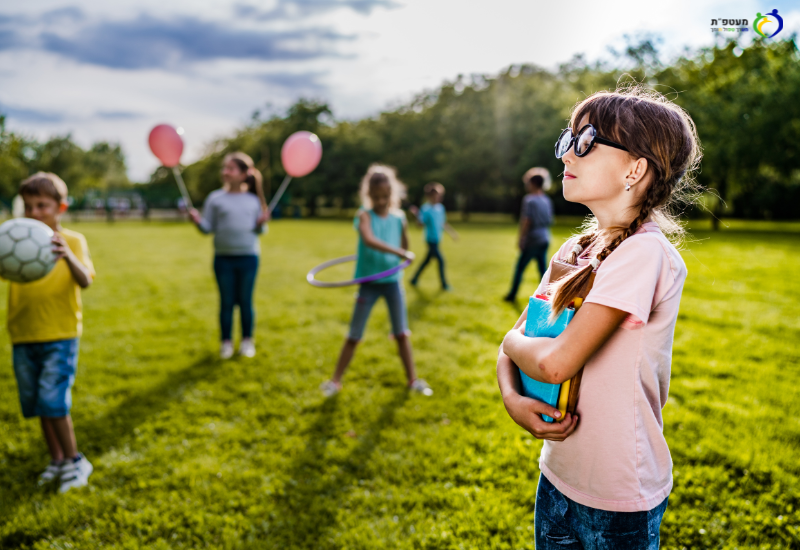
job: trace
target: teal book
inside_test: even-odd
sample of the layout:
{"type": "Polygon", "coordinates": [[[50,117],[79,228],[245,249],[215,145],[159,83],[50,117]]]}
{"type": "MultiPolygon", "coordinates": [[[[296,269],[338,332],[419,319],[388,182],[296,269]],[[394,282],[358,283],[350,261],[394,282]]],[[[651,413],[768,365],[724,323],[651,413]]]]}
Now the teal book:
{"type": "MultiPolygon", "coordinates": [[[[564,309],[552,325],[548,320],[551,312],[550,303],[544,298],[537,296],[530,296],[527,318],[525,328],[525,335],[531,337],[545,337],[554,338],[561,334],[572,319],[575,313],[574,309],[564,309]]],[[[523,395],[546,403],[554,407],[558,407],[558,403],[561,385],[540,382],[533,379],[520,370],[520,375],[523,395]]],[[[543,414],[543,419],[547,422],[553,422],[553,418],[543,414]]]]}

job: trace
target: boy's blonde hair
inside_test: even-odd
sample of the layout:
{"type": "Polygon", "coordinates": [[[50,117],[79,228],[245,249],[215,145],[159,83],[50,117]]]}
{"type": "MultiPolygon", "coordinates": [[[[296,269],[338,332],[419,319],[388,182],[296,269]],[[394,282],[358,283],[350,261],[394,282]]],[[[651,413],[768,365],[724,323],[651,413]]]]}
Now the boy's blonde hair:
{"type": "Polygon", "coordinates": [[[434,193],[443,196],[445,195],[445,187],[440,183],[436,182],[432,182],[425,185],[423,189],[424,195],[428,196],[434,193]]]}
{"type": "Polygon", "coordinates": [[[363,207],[368,210],[372,208],[372,203],[369,194],[370,188],[384,183],[388,183],[391,191],[389,205],[390,210],[396,210],[400,209],[402,201],[406,196],[406,187],[397,177],[396,168],[378,163],[373,163],[368,169],[361,181],[359,193],[363,207]]]}
{"type": "Polygon", "coordinates": [[[68,189],[66,184],[60,177],[53,173],[45,172],[38,172],[29,177],[20,184],[19,193],[22,196],[44,196],[51,197],[59,203],[67,203],[68,189]]]}

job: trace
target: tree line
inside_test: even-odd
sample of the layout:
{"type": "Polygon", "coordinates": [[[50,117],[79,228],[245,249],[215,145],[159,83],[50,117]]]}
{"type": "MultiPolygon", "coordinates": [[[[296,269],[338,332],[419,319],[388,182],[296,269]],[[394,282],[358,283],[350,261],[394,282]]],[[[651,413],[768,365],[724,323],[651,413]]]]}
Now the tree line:
{"type": "MultiPolygon", "coordinates": [[[[315,132],[323,143],[323,158],[315,173],[294,181],[284,202],[303,206],[311,216],[322,206],[355,207],[359,180],[372,161],[394,165],[409,189],[409,201],[420,202],[424,184],[436,180],[447,186],[446,206],[467,216],[471,212],[517,212],[522,195],[521,175],[532,166],[546,166],[556,177],[564,167],[553,155],[553,142],[567,123],[571,107],[591,93],[631,82],[642,83],[666,95],[687,110],[695,121],[705,154],[697,180],[706,191],[701,204],[687,214],[697,216],[787,219],[800,219],[800,55],[793,36],[783,41],[757,40],[744,50],[734,42],[692,51],[666,63],[659,56],[656,39],[630,39],[624,51],[613,51],[610,60],[591,63],[579,55],[552,71],[532,65],[512,65],[496,75],[461,76],[394,108],[360,120],[337,120],[326,102],[302,99],[284,113],[264,118],[256,111],[249,123],[228,137],[210,144],[206,156],[182,169],[193,201],[199,203],[220,184],[219,171],[223,155],[238,150],[250,154],[263,174],[268,197],[285,175],[279,159],[282,141],[299,129],[315,132]]],[[[119,146],[100,142],[84,152],[66,136],[39,143],[5,131],[0,117],[0,199],[8,201],[20,179],[38,169],[60,172],[79,201],[89,190],[131,186],[125,175],[125,160],[119,146]]],[[[148,183],[135,186],[150,203],[174,201],[178,195],[170,170],[157,169],[148,183]]],[[[558,214],[583,214],[583,207],[563,201],[559,178],[554,177],[553,196],[558,214]]]]}

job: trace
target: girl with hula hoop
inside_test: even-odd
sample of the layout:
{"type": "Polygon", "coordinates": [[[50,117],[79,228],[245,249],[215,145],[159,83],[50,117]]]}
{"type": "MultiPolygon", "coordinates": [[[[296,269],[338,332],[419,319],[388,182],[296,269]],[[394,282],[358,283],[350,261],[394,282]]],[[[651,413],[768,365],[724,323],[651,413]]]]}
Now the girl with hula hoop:
{"type": "Polygon", "coordinates": [[[692,198],[692,171],[699,165],[700,147],[693,121],[685,111],[659,94],[635,87],[612,92],[599,92],[583,100],[573,111],[569,127],[557,138],[555,154],[564,164],[563,194],[566,200],[586,205],[594,213],[578,235],[564,243],[552,261],[536,294],[548,292],[554,316],[571,303],[595,278],[582,305],[564,331],[557,338],[531,338],[523,334],[528,309],[502,342],[497,364],[497,376],[506,409],[514,421],[544,443],[539,462],[541,472],[535,506],[535,545],[538,550],[569,548],[599,549],[603,548],[658,549],[659,530],[673,484],[672,461],[663,430],[662,410],[668,398],[674,332],[687,269],[671,239],[682,236],[683,228],[670,212],[670,206],[692,198]],[[518,371],[514,365],[539,382],[561,384],[584,368],[576,413],[562,415],[556,408],[521,395],[518,371]],[[549,284],[555,261],[573,265],[572,273],[549,284]],[[542,413],[561,421],[545,423],[542,413]]]}
{"type": "Polygon", "coordinates": [[[205,200],[202,216],[195,208],[189,211],[190,218],[204,234],[214,233],[215,258],[213,266],[220,293],[220,308],[219,319],[221,331],[220,357],[225,360],[233,356],[232,330],[234,306],[238,305],[240,309],[242,337],[238,353],[245,357],[254,357],[255,347],[252,339],[254,320],[252,297],[258,269],[260,248],[259,236],[263,231],[263,224],[270,219],[263,196],[261,174],[254,166],[251,157],[241,152],[228,154],[224,159],[221,175],[224,184],[223,188],[212,192],[205,200]]]}
{"type": "MultiPolygon", "coordinates": [[[[415,257],[408,249],[407,223],[404,214],[399,208],[406,187],[397,179],[394,168],[378,164],[372,164],[362,179],[360,193],[363,206],[355,217],[354,224],[359,234],[355,275],[356,280],[393,269],[403,261],[411,261],[415,257]]],[[[342,387],[341,380],[354,355],[356,347],[362,338],[365,326],[374,305],[379,298],[385,298],[389,310],[393,336],[397,342],[398,352],[405,368],[409,389],[430,396],[433,391],[424,380],[417,378],[407,322],[405,294],[401,284],[402,275],[399,270],[393,274],[371,282],[362,283],[359,288],[348,335],[341,350],[333,377],[321,385],[322,392],[329,397],[338,393],[342,387]]]]}

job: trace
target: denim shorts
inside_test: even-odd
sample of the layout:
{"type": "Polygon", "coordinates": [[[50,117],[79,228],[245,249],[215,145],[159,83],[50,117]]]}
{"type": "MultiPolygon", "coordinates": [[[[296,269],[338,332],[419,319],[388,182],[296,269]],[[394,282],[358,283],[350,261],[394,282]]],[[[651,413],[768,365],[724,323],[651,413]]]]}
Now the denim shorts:
{"type": "Polygon", "coordinates": [[[13,345],[13,362],[23,416],[29,418],[38,416],[57,418],[67,416],[70,412],[72,401],[71,391],[75,378],[78,356],[79,338],[37,343],[13,345]]]}
{"type": "Polygon", "coordinates": [[[388,307],[392,328],[392,335],[396,336],[408,334],[407,317],[404,291],[399,281],[388,283],[374,283],[362,284],[359,288],[355,304],[348,337],[352,340],[358,341],[362,339],[364,330],[371,311],[375,303],[380,297],[384,297],[388,307]]]}
{"type": "Polygon", "coordinates": [[[535,508],[535,545],[537,550],[658,550],[660,541],[660,525],[668,503],[668,497],[653,509],[639,512],[616,512],[601,510],[582,505],[563,495],[544,475],[540,475],[535,508]]]}

